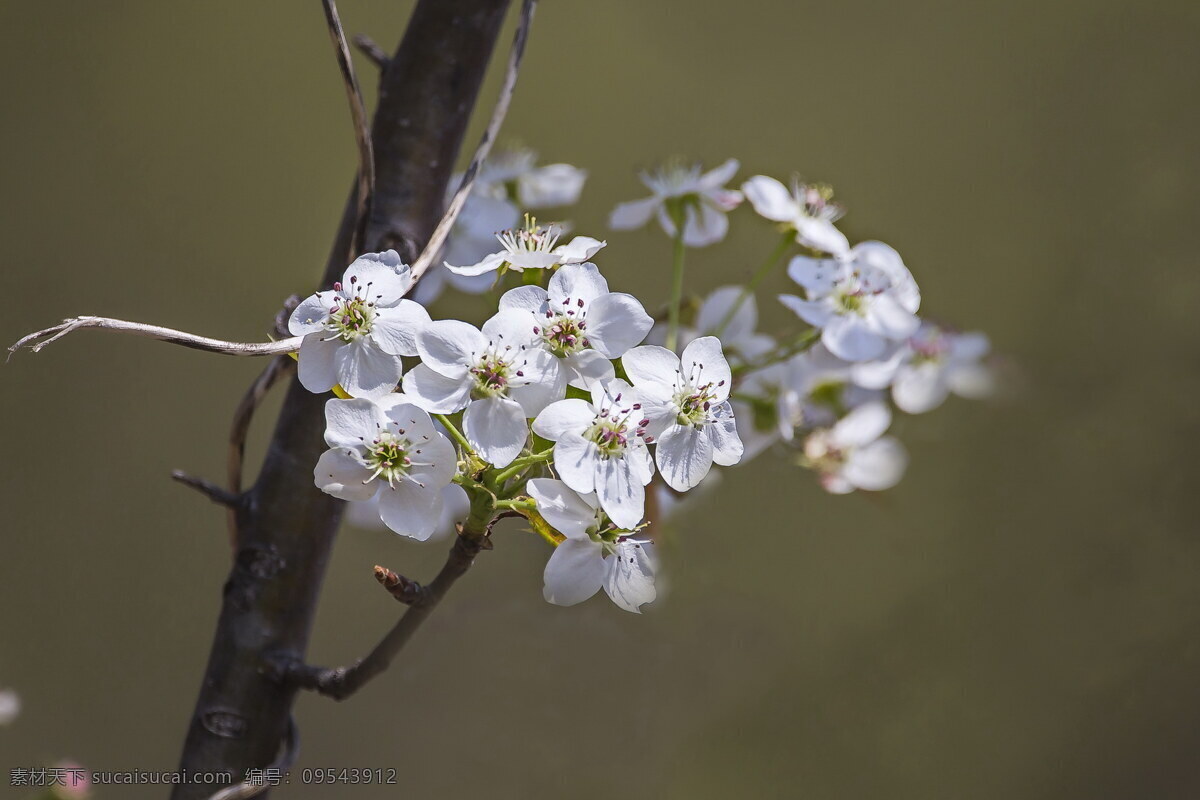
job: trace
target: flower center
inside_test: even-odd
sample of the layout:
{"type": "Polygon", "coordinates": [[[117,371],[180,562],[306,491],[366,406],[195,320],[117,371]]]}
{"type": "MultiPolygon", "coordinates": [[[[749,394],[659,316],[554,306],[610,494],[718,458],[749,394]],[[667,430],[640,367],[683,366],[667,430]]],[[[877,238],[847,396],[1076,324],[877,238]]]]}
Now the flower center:
{"type": "Polygon", "coordinates": [[[373,304],[357,296],[348,300],[339,296],[331,307],[327,328],[345,341],[350,342],[370,332],[376,312],[373,304]]]}
{"type": "Polygon", "coordinates": [[[834,293],[834,303],[839,314],[856,314],[863,315],[865,310],[865,297],[863,291],[858,288],[851,290],[840,288],[834,293]]]}
{"type": "Polygon", "coordinates": [[[382,476],[391,484],[407,475],[412,463],[408,451],[411,445],[408,439],[388,431],[383,431],[367,446],[366,461],[367,467],[373,472],[371,479],[382,476]]]}
{"type": "Polygon", "coordinates": [[[673,401],[677,409],[677,424],[697,427],[711,421],[710,410],[715,400],[715,383],[709,382],[697,388],[689,385],[683,387],[673,396],[673,401]]]}
{"type": "Polygon", "coordinates": [[[840,218],[844,212],[840,205],[832,201],[833,195],[833,190],[831,186],[824,184],[810,184],[796,183],[794,190],[794,194],[802,208],[804,215],[811,218],[832,222],[840,218]]]}
{"type": "Polygon", "coordinates": [[[586,336],[586,308],[583,300],[567,297],[562,304],[563,308],[557,312],[549,310],[545,311],[546,324],[534,327],[534,333],[541,336],[551,351],[558,357],[565,357],[591,345],[586,336]]]}
{"type": "Polygon", "coordinates": [[[526,214],[524,227],[500,232],[495,236],[508,253],[529,252],[548,252],[554,249],[561,234],[561,228],[555,225],[538,228],[536,218],[526,214]]]}
{"type": "Polygon", "coordinates": [[[653,440],[645,434],[645,428],[649,425],[650,419],[642,419],[635,425],[631,425],[630,421],[641,409],[640,403],[634,403],[624,408],[619,408],[621,397],[618,393],[612,400],[612,407],[601,408],[593,423],[584,433],[584,437],[597,445],[603,457],[608,458],[621,456],[632,441],[641,438],[648,443],[653,440]]]}
{"type": "Polygon", "coordinates": [[[826,431],[816,431],[805,440],[801,462],[803,466],[825,473],[836,472],[845,461],[848,453],[834,446],[826,431]]]}
{"type": "Polygon", "coordinates": [[[936,363],[941,361],[946,355],[949,349],[949,345],[945,338],[936,332],[923,336],[913,337],[909,343],[913,351],[912,362],[917,365],[925,363],[936,363]]]}
{"type": "MultiPolygon", "coordinates": [[[[487,355],[480,360],[470,371],[474,378],[474,384],[472,396],[476,399],[506,395],[513,372],[510,362],[496,355],[487,355]]],[[[520,376],[520,370],[515,373],[520,376]]]]}

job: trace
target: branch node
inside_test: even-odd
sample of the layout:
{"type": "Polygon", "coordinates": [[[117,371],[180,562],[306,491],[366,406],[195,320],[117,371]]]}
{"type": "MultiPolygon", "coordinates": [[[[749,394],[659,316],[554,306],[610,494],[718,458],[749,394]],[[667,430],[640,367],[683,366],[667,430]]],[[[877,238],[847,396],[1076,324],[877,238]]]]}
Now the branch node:
{"type": "Polygon", "coordinates": [[[374,575],[377,581],[398,601],[407,605],[420,605],[428,598],[428,590],[420,584],[380,565],[375,565],[374,570],[374,575]]]}
{"type": "Polygon", "coordinates": [[[356,48],[382,71],[390,64],[390,57],[384,49],[379,46],[375,41],[368,36],[359,32],[352,37],[352,41],[356,48]]]}
{"type": "Polygon", "coordinates": [[[241,496],[225,489],[205,479],[190,475],[180,470],[173,470],[171,474],[172,479],[182,484],[198,491],[208,497],[212,502],[232,508],[236,508],[241,503],[241,496]]]}

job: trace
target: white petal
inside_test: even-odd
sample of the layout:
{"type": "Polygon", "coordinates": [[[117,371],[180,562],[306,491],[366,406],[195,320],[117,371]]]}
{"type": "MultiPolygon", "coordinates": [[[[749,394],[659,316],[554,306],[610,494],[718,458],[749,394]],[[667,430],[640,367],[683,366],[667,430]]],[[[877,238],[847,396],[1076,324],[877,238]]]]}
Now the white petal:
{"type": "Polygon", "coordinates": [[[870,329],[863,318],[855,313],[833,316],[826,325],[822,333],[822,341],[832,354],[848,361],[864,361],[878,358],[885,352],[888,340],[870,329]]]}
{"type": "Polygon", "coordinates": [[[700,177],[698,185],[700,191],[712,190],[723,186],[731,180],[738,170],[740,163],[736,158],[730,158],[720,165],[704,174],[700,177]]]}
{"type": "Polygon", "coordinates": [[[554,448],[554,468],[563,482],[580,494],[592,493],[595,489],[595,480],[600,458],[597,445],[577,434],[569,433],[560,437],[554,448]]]}
{"type": "Polygon", "coordinates": [[[656,442],[656,463],[667,484],[676,491],[686,491],[699,483],[709,471],[713,462],[713,450],[711,438],[702,429],[675,424],[668,428],[656,442]]]}
{"type": "Polygon", "coordinates": [[[501,310],[484,322],[481,328],[482,334],[496,351],[510,361],[519,360],[519,349],[531,344],[535,338],[534,329],[537,325],[527,312],[515,310],[501,310]]]}
{"type": "Polygon", "coordinates": [[[596,514],[595,507],[590,505],[562,481],[551,479],[536,478],[528,481],[526,485],[526,493],[536,502],[538,512],[551,526],[570,539],[590,540],[587,533],[588,528],[596,523],[596,514]]]}
{"type": "Polygon", "coordinates": [[[892,437],[884,437],[852,452],[842,470],[842,476],[860,489],[872,491],[881,491],[895,486],[903,475],[908,463],[908,454],[899,441],[892,437]]]}
{"type": "Polygon", "coordinates": [[[525,351],[525,358],[520,362],[517,369],[522,375],[512,377],[508,395],[522,406],[526,417],[531,418],[535,417],[550,404],[563,399],[566,393],[568,374],[560,359],[545,350],[535,348],[525,351]]]}
{"type": "Polygon", "coordinates": [[[629,444],[625,452],[624,457],[629,464],[632,477],[644,486],[650,483],[654,474],[654,462],[648,446],[640,439],[636,439],[629,444]]]}
{"type": "Polygon", "coordinates": [[[559,263],[565,265],[587,261],[597,252],[606,246],[606,242],[585,236],[577,236],[570,242],[555,249],[556,259],[553,263],[559,263]]]}
{"type": "Polygon", "coordinates": [[[843,268],[837,261],[826,259],[815,259],[804,256],[795,256],[790,260],[787,270],[788,276],[805,289],[810,298],[825,296],[833,291],[834,283],[843,273],[843,268]]]}
{"type": "Polygon", "coordinates": [[[332,334],[312,333],[305,336],[301,344],[298,359],[298,380],[309,391],[315,393],[327,392],[338,382],[335,364],[335,355],[343,341],[339,338],[325,339],[332,334]]]}
{"type": "Polygon", "coordinates": [[[883,389],[890,385],[895,378],[899,369],[912,357],[912,350],[905,344],[899,343],[894,345],[877,360],[856,363],[851,366],[850,373],[852,380],[857,384],[866,388],[875,389],[883,389]]]}
{"type": "Polygon", "coordinates": [[[640,606],[654,601],[656,594],[654,582],[656,563],[652,544],[627,541],[618,544],[614,553],[605,559],[604,589],[612,601],[622,609],[635,613],[640,613],[640,606]]]}
{"type": "Polygon", "coordinates": [[[738,433],[734,418],[734,413],[730,403],[724,402],[713,409],[715,421],[708,423],[705,428],[713,445],[712,461],[721,466],[729,466],[739,463],[745,450],[738,433]]]}
{"type": "Polygon", "coordinates": [[[609,359],[619,358],[628,350],[642,341],[653,325],[653,320],[645,311],[641,303],[631,295],[623,293],[604,294],[594,301],[587,310],[586,323],[586,336],[592,347],[609,359]]]}
{"type": "Polygon", "coordinates": [[[738,308],[720,334],[722,340],[730,342],[737,341],[752,334],[757,323],[757,310],[754,295],[749,293],[742,299],[745,286],[723,286],[710,293],[703,302],[696,316],[695,327],[701,334],[717,335],[717,330],[733,308],[738,308]]]}
{"type": "Polygon", "coordinates": [[[641,522],[644,516],[645,489],[643,484],[634,474],[630,463],[623,457],[600,458],[595,479],[596,484],[595,489],[601,506],[615,525],[623,529],[633,529],[641,522]]]}
{"type": "Polygon", "coordinates": [[[919,317],[906,310],[889,292],[872,298],[866,319],[872,329],[888,339],[897,340],[907,339],[916,332],[920,324],[919,317]]]}
{"type": "Polygon", "coordinates": [[[533,209],[568,206],[577,203],[587,176],[586,171],[564,163],[546,165],[526,173],[518,178],[518,198],[522,206],[527,209],[533,209]]]}
{"type": "Polygon", "coordinates": [[[725,238],[728,228],[728,220],[724,211],[702,202],[699,206],[689,204],[687,208],[683,239],[684,244],[689,247],[704,247],[719,242],[725,238]]]}
{"type": "Polygon", "coordinates": [[[822,328],[828,324],[835,316],[829,304],[825,300],[813,301],[807,301],[793,295],[779,295],[778,300],[807,323],[815,327],[822,328]]]}
{"type": "Polygon", "coordinates": [[[464,522],[468,518],[470,511],[470,500],[464,489],[457,484],[451,483],[442,488],[441,492],[442,502],[442,512],[432,538],[440,538],[452,536],[456,531],[456,524],[464,522]]]}
{"type": "Polygon", "coordinates": [[[555,605],[568,606],[582,602],[595,594],[604,582],[605,570],[602,547],[597,541],[569,539],[559,544],[547,563],[544,573],[544,598],[555,605]]]}
{"type": "Polygon", "coordinates": [[[957,366],[948,373],[947,380],[952,391],[959,396],[970,399],[980,399],[991,395],[995,389],[995,376],[990,368],[983,364],[969,364],[957,366]]]}
{"type": "Polygon", "coordinates": [[[358,449],[362,447],[364,438],[373,438],[385,420],[383,412],[375,402],[366,398],[346,399],[332,398],[325,403],[326,428],[324,439],[331,448],[358,449]]]}
{"type": "Polygon", "coordinates": [[[470,400],[471,380],[469,375],[459,378],[447,377],[420,363],[403,377],[403,394],[419,407],[431,413],[448,414],[465,408],[470,400]]]}
{"type": "Polygon", "coordinates": [[[966,333],[953,335],[951,339],[951,358],[956,361],[975,361],[985,357],[990,350],[990,343],[988,338],[985,334],[977,332],[966,333]]]}
{"type": "Polygon", "coordinates": [[[380,516],[386,526],[396,533],[421,541],[429,539],[437,529],[441,519],[443,504],[441,488],[423,488],[409,481],[399,481],[390,487],[385,481],[379,490],[380,516]]]}
{"type": "Polygon", "coordinates": [[[520,454],[526,443],[528,436],[526,417],[521,405],[513,400],[501,397],[492,397],[470,402],[463,417],[464,432],[469,442],[481,457],[496,467],[506,467],[520,454]]]}
{"type": "Polygon", "coordinates": [[[328,291],[315,293],[302,301],[296,308],[289,317],[288,326],[290,333],[295,336],[302,336],[322,331],[325,323],[329,317],[329,313],[337,293],[328,291]]]}
{"type": "Polygon", "coordinates": [[[474,362],[476,355],[483,352],[488,342],[483,334],[473,326],[457,320],[440,320],[429,323],[418,331],[416,341],[422,361],[431,368],[444,375],[452,377],[461,377],[467,374],[469,366],[474,362]]]}
{"type": "Polygon", "coordinates": [[[548,296],[547,291],[539,286],[525,285],[509,290],[501,296],[498,306],[501,311],[521,311],[539,316],[543,315],[548,305],[548,296]]]}
{"type": "Polygon", "coordinates": [[[552,441],[557,441],[570,434],[581,435],[592,423],[595,417],[595,413],[590,404],[581,399],[571,398],[550,404],[537,416],[532,425],[533,431],[539,436],[552,441]]]}
{"type": "Polygon", "coordinates": [[[885,403],[879,402],[871,402],[854,409],[834,425],[830,433],[830,439],[838,448],[862,447],[878,439],[887,429],[891,422],[891,412],[885,403]]]}
{"type": "Polygon", "coordinates": [[[491,290],[495,282],[495,277],[489,273],[472,276],[459,275],[448,270],[443,266],[442,271],[451,286],[461,292],[474,295],[484,294],[491,290]]]}
{"type": "Polygon", "coordinates": [[[893,398],[898,408],[910,414],[923,413],[934,409],[944,402],[950,390],[946,379],[946,371],[938,364],[927,362],[899,371],[892,386],[893,398]]]}
{"type": "Polygon", "coordinates": [[[352,501],[367,500],[379,489],[376,481],[369,481],[371,473],[362,462],[348,454],[343,450],[331,449],[324,452],[319,459],[314,469],[314,479],[317,487],[328,494],[343,500],[352,501]]]}
{"type": "Polygon", "coordinates": [[[391,392],[397,387],[403,372],[401,357],[387,353],[374,344],[369,337],[361,337],[336,350],[334,356],[335,366],[338,382],[346,392],[353,397],[379,398],[391,392]]]}
{"type": "Polygon", "coordinates": [[[380,306],[391,306],[400,300],[412,285],[411,275],[408,267],[400,262],[398,254],[393,250],[383,253],[366,254],[356,259],[345,271],[342,282],[344,295],[350,297],[356,296],[361,297],[380,306]]]}
{"type": "Polygon", "coordinates": [[[612,380],[615,376],[615,370],[610,360],[596,350],[586,349],[572,354],[561,360],[560,364],[566,374],[570,385],[580,389],[589,390],[594,385],[612,380]]]}
{"type": "Polygon", "coordinates": [[[677,378],[680,371],[680,358],[666,348],[654,345],[645,345],[628,350],[620,359],[626,373],[634,384],[658,397],[669,398],[674,392],[677,378]]]}
{"type": "Polygon", "coordinates": [[[609,227],[615,230],[628,230],[641,227],[647,223],[661,203],[659,198],[651,197],[644,199],[618,204],[611,213],[609,220],[609,227]]]}
{"type": "Polygon", "coordinates": [[[462,276],[473,277],[492,272],[500,268],[508,258],[508,254],[505,252],[491,253],[474,265],[455,266],[447,262],[443,265],[452,273],[462,276]]]}
{"type": "Polygon", "coordinates": [[[921,297],[918,286],[896,250],[881,242],[875,241],[861,242],[853,248],[850,255],[856,263],[867,265],[886,273],[893,288],[888,292],[910,313],[914,314],[918,311],[921,297]]]}
{"type": "Polygon", "coordinates": [[[748,200],[759,215],[773,221],[793,223],[800,213],[799,206],[789,190],[779,180],[760,175],[751,178],[743,184],[742,190],[748,200]]]}
{"type": "Polygon", "coordinates": [[[805,246],[840,257],[846,255],[850,249],[847,237],[828,220],[814,219],[801,216],[796,222],[797,234],[796,240],[805,246]]]}
{"type": "Polygon", "coordinates": [[[432,488],[442,488],[451,482],[457,470],[457,452],[447,437],[439,432],[433,432],[426,441],[414,442],[414,448],[410,455],[413,465],[409,475],[416,481],[432,488]]]}
{"type": "Polygon", "coordinates": [[[415,356],[419,353],[416,341],[416,333],[432,320],[423,306],[411,300],[403,299],[394,307],[377,309],[376,316],[371,327],[370,336],[384,352],[396,355],[415,356]]]}
{"type": "Polygon", "coordinates": [[[693,340],[683,351],[681,358],[681,367],[683,376],[694,381],[698,385],[713,383],[710,391],[716,402],[723,402],[728,396],[730,391],[732,376],[730,367],[723,353],[720,340],[713,336],[704,336],[693,340]]]}
{"type": "Polygon", "coordinates": [[[551,305],[556,309],[569,299],[572,303],[581,299],[586,305],[597,298],[607,294],[609,290],[607,282],[595,265],[590,263],[567,264],[554,273],[548,284],[548,294],[551,305]]]}

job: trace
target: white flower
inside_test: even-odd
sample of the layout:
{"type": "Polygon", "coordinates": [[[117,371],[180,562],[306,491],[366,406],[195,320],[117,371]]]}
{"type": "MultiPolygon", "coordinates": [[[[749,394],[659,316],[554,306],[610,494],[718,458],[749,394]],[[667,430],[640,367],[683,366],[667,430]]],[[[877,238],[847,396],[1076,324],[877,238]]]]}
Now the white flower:
{"type": "Polygon", "coordinates": [[[863,242],[851,249],[845,259],[813,259],[801,256],[794,257],[788,267],[788,275],[806,290],[807,299],[781,294],[780,301],[811,325],[822,329],[822,341],[834,355],[849,361],[863,361],[877,358],[885,352],[890,342],[906,339],[916,331],[919,324],[916,312],[920,304],[920,294],[915,282],[896,251],[881,242],[863,242]]]}
{"type": "Polygon", "coordinates": [[[411,401],[432,413],[451,413],[465,408],[463,423],[465,436],[481,457],[499,468],[510,464],[524,448],[528,434],[527,420],[565,394],[566,382],[556,357],[538,345],[526,312],[502,311],[485,322],[481,330],[458,320],[442,320],[429,323],[417,334],[417,348],[423,362],[404,377],[404,391],[411,401]]]}
{"type": "Polygon", "coordinates": [[[495,235],[502,247],[500,251],[491,253],[475,264],[468,266],[454,266],[447,262],[445,266],[452,272],[462,276],[476,276],[495,271],[503,267],[517,271],[528,269],[544,269],[556,266],[586,262],[607,243],[584,236],[577,236],[565,245],[557,245],[562,231],[559,226],[538,227],[534,218],[527,218],[527,225],[523,228],[503,231],[495,235]]]}
{"type": "Polygon", "coordinates": [[[757,213],[770,220],[785,223],[796,231],[796,241],[805,246],[837,256],[843,256],[850,250],[847,238],[832,224],[845,213],[841,206],[831,201],[833,191],[828,186],[795,182],[790,192],[779,180],[760,175],[752,178],[743,185],[743,192],[757,213]]]}
{"type": "Polygon", "coordinates": [[[990,394],[993,382],[990,370],[979,361],[990,351],[988,338],[982,333],[958,333],[949,331],[929,322],[922,322],[921,327],[913,337],[896,347],[891,354],[877,362],[868,362],[854,365],[852,373],[857,382],[868,387],[882,389],[890,385],[895,403],[903,411],[914,414],[930,411],[943,403],[950,392],[969,398],[978,398],[990,394]]]}
{"type": "MultiPolygon", "coordinates": [[[[455,533],[457,524],[465,521],[470,512],[470,501],[464,489],[457,484],[451,483],[441,489],[442,501],[442,512],[428,541],[447,539],[455,533]]],[[[386,527],[381,519],[380,497],[382,493],[377,493],[371,498],[364,501],[353,501],[346,504],[345,519],[350,525],[367,530],[376,530],[386,527]]]]}
{"type": "Polygon", "coordinates": [[[395,390],[403,372],[401,356],[416,356],[415,332],[431,318],[421,305],[402,298],[412,285],[409,267],[401,263],[396,251],[362,255],[346,269],[342,281],[334,284],[333,290],[318,292],[301,302],[291,315],[288,325],[292,334],[304,337],[299,353],[298,377],[303,387],[315,393],[327,392],[337,383],[353,397],[379,398],[395,390]]]}
{"type": "Polygon", "coordinates": [[[829,427],[848,411],[866,403],[881,401],[882,393],[876,389],[865,387],[854,378],[857,365],[834,356],[821,342],[792,359],[790,375],[791,387],[800,398],[799,425],[806,428],[829,427]]]}
{"type": "Polygon", "coordinates": [[[12,689],[0,689],[0,726],[7,725],[14,721],[20,715],[21,705],[21,701],[17,692],[12,689]]]}
{"type": "Polygon", "coordinates": [[[818,471],[823,488],[831,493],[844,494],[858,489],[878,491],[890,488],[900,480],[907,466],[908,456],[902,445],[894,437],[882,436],[891,423],[891,412],[883,402],[867,403],[853,410],[830,428],[813,431],[804,442],[804,464],[818,471]]]}
{"type": "Polygon", "coordinates": [[[493,154],[483,165],[477,180],[477,191],[482,194],[518,202],[522,208],[531,209],[568,206],[577,203],[587,176],[586,171],[564,163],[536,166],[537,152],[524,148],[517,148],[493,154]]]}
{"type": "Polygon", "coordinates": [[[549,281],[548,290],[532,285],[517,287],[505,293],[499,300],[499,309],[527,314],[531,331],[548,350],[561,359],[571,385],[585,389],[594,381],[610,380],[615,376],[611,362],[642,341],[653,323],[639,301],[629,294],[609,292],[607,283],[594,264],[569,264],[556,271],[549,281]]]}
{"type": "Polygon", "coordinates": [[[657,439],[655,458],[659,469],[668,485],[679,491],[685,491],[696,485],[709,471],[713,463],[723,466],[735,465],[743,454],[743,445],[737,433],[732,410],[729,401],[731,370],[722,352],[720,340],[709,336],[696,339],[686,346],[681,357],[663,347],[648,345],[631,349],[622,359],[623,367],[635,386],[649,402],[645,408],[649,434],[657,439]]]}
{"type": "MultiPolygon", "coordinates": [[[[476,188],[469,196],[449,235],[443,254],[444,260],[456,264],[477,263],[495,249],[496,232],[516,227],[520,220],[520,211],[506,199],[481,194],[477,183],[476,188]]],[[[413,300],[427,306],[439,297],[447,284],[459,291],[470,294],[482,294],[493,286],[494,276],[487,274],[464,276],[451,271],[443,264],[433,264],[429,268],[412,293],[413,300]]],[[[447,203],[457,187],[457,182],[453,180],[447,194],[447,203]]]]}
{"type": "Polygon", "coordinates": [[[396,533],[425,541],[435,532],[443,511],[443,488],[449,485],[457,469],[457,454],[448,439],[436,430],[428,414],[399,393],[378,401],[360,398],[350,400],[332,399],[327,402],[325,441],[331,447],[320,458],[314,470],[316,485],[327,493],[346,501],[366,501],[378,496],[381,520],[396,533]]]}
{"type": "Polygon", "coordinates": [[[538,511],[547,522],[566,537],[556,548],[544,570],[544,598],[551,603],[564,606],[574,605],[590,598],[602,587],[615,604],[628,611],[640,614],[640,606],[653,601],[656,597],[655,578],[656,561],[651,543],[621,535],[616,529],[606,525],[595,494],[578,494],[562,481],[549,479],[531,479],[526,486],[526,491],[536,502],[538,511]]]}
{"type": "Polygon", "coordinates": [[[744,445],[742,463],[756,456],[780,439],[790,441],[802,418],[800,393],[796,390],[795,362],[795,358],[785,362],[779,362],[746,374],[739,383],[738,394],[741,399],[730,401],[739,437],[744,445]]]}
{"type": "Polygon", "coordinates": [[[656,215],[663,230],[671,237],[676,236],[676,227],[668,206],[676,202],[681,203],[685,214],[683,243],[690,247],[703,247],[720,241],[725,237],[728,227],[727,213],[742,202],[742,192],[723,188],[740,167],[737,159],[729,159],[720,166],[704,174],[699,163],[688,167],[680,165],[669,165],[653,173],[643,172],[639,178],[654,193],[650,198],[618,204],[610,216],[610,227],[617,230],[635,229],[645,225],[651,217],[656,215]]]}
{"type": "Polygon", "coordinates": [[[591,388],[592,401],[566,399],[549,405],[533,422],[533,432],[554,442],[554,468],[565,483],[581,494],[596,493],[600,505],[618,527],[628,530],[635,528],[644,517],[645,487],[653,476],[654,466],[645,439],[645,430],[650,421],[645,415],[641,394],[620,379],[604,383],[594,383],[591,388]]]}

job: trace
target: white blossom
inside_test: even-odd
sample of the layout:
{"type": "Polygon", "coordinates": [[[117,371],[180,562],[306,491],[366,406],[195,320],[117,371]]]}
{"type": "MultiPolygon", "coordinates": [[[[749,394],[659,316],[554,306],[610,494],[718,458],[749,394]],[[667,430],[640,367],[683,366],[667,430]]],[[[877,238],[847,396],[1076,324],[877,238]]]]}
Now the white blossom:
{"type": "Polygon", "coordinates": [[[743,198],[740,191],[724,188],[738,170],[739,162],[735,159],[729,159],[720,166],[704,174],[699,164],[688,166],[673,164],[653,172],[643,172],[639,178],[652,192],[652,197],[618,204],[610,216],[609,226],[617,231],[643,227],[652,216],[656,216],[663,230],[671,237],[676,236],[676,226],[669,209],[673,203],[681,203],[684,215],[683,243],[690,247],[702,247],[721,241],[725,237],[728,227],[727,213],[740,204],[743,198]]]}
{"type": "Polygon", "coordinates": [[[718,339],[708,336],[696,339],[687,345],[681,357],[663,347],[647,345],[631,349],[622,359],[622,365],[634,386],[648,402],[645,409],[648,433],[656,439],[655,460],[667,484],[678,491],[686,491],[703,479],[713,464],[729,466],[740,461],[743,451],[729,401],[731,371],[718,339]]]}
{"type": "Polygon", "coordinates": [[[832,224],[845,213],[841,206],[832,202],[832,189],[827,186],[794,181],[790,192],[781,181],[758,174],[743,184],[742,190],[756,212],[769,220],[784,223],[796,232],[796,241],[805,246],[837,256],[844,256],[849,250],[848,238],[832,224]]]}
{"type": "MultiPolygon", "coordinates": [[[[451,483],[441,489],[442,501],[442,513],[427,541],[434,541],[448,539],[456,532],[456,525],[465,521],[470,512],[470,500],[464,489],[455,483],[451,483]]],[[[367,530],[376,530],[384,528],[380,506],[380,492],[366,501],[351,501],[347,505],[344,517],[350,525],[367,530]]]]}
{"type": "Polygon", "coordinates": [[[738,399],[731,400],[731,404],[739,437],[744,447],[742,463],[756,456],[781,439],[789,442],[802,419],[800,394],[796,387],[795,362],[795,358],[746,373],[738,385],[738,399]]]}
{"type": "Polygon", "coordinates": [[[978,398],[990,394],[993,382],[990,370],[980,361],[991,349],[987,337],[981,333],[957,333],[923,321],[916,334],[896,347],[880,361],[855,364],[852,373],[855,380],[865,386],[881,389],[891,386],[892,396],[897,407],[908,413],[923,413],[940,406],[951,392],[967,398],[978,398]]]}
{"type": "Polygon", "coordinates": [[[443,490],[452,480],[457,468],[457,454],[448,439],[436,430],[428,414],[399,393],[377,401],[361,398],[348,400],[332,399],[327,402],[325,440],[330,448],[320,458],[314,470],[316,485],[329,494],[347,501],[367,501],[378,496],[380,518],[393,531],[418,540],[426,540],[435,532],[443,512],[443,490]]]}
{"type": "Polygon", "coordinates": [[[828,492],[836,494],[850,493],[856,489],[878,491],[890,488],[900,480],[907,466],[908,457],[904,448],[895,438],[883,435],[891,423],[891,413],[885,403],[875,402],[860,406],[849,413],[830,428],[817,430],[809,434],[804,443],[804,463],[819,473],[821,484],[828,492]]]}
{"type": "Polygon", "coordinates": [[[822,343],[818,343],[792,359],[790,375],[791,385],[799,398],[799,426],[806,428],[829,427],[848,411],[866,403],[882,400],[882,392],[865,386],[855,379],[856,364],[833,355],[822,343]]]}
{"type": "MultiPolygon", "coordinates": [[[[480,261],[495,249],[497,232],[515,227],[520,221],[520,213],[516,206],[502,197],[494,197],[480,192],[478,182],[464,205],[447,240],[443,255],[445,261],[456,264],[468,264],[480,261]]],[[[454,273],[443,264],[432,264],[413,291],[412,298],[426,307],[439,297],[447,285],[459,291],[470,294],[480,294],[488,291],[494,283],[494,276],[487,274],[469,276],[454,273]]],[[[457,188],[457,181],[452,181],[447,191],[447,203],[457,188]]]]}
{"type": "Polygon", "coordinates": [[[561,360],[561,366],[567,370],[570,385],[585,389],[595,381],[611,380],[614,376],[612,361],[643,340],[653,323],[639,301],[629,294],[609,292],[608,284],[594,264],[570,264],[557,270],[551,278],[547,289],[531,285],[514,288],[500,297],[500,311],[512,311],[527,314],[529,327],[545,348],[561,360]]]}
{"type": "Polygon", "coordinates": [[[416,356],[415,332],[431,318],[422,306],[403,297],[413,284],[409,267],[403,264],[395,251],[362,255],[346,269],[342,281],[335,283],[332,290],[318,292],[301,302],[291,315],[288,325],[292,335],[304,336],[299,353],[298,378],[309,391],[323,393],[338,385],[353,397],[379,398],[395,390],[403,372],[401,356],[416,356]]]}
{"type": "Polygon", "coordinates": [[[417,333],[417,348],[423,361],[404,377],[404,391],[411,401],[432,413],[451,413],[465,409],[463,425],[466,438],[479,455],[498,468],[510,464],[524,449],[528,435],[528,420],[565,394],[566,378],[556,357],[539,345],[525,312],[506,310],[494,315],[479,329],[459,320],[439,320],[426,325],[417,333]]]}
{"type": "Polygon", "coordinates": [[[544,570],[544,596],[547,601],[562,606],[574,605],[590,598],[602,587],[619,608],[640,614],[640,606],[653,601],[656,597],[655,582],[656,561],[651,542],[632,538],[607,523],[594,493],[579,494],[562,481],[550,479],[531,479],[525,489],[536,503],[538,511],[547,522],[566,537],[556,548],[544,570]]]}
{"type": "Polygon", "coordinates": [[[526,148],[514,148],[495,153],[483,164],[476,182],[476,191],[483,195],[514,201],[525,209],[537,209],[573,205],[578,202],[587,175],[587,171],[564,163],[536,166],[537,152],[526,148]]]}
{"type": "Polygon", "coordinates": [[[564,246],[557,243],[563,231],[557,224],[539,228],[534,218],[528,218],[525,227],[503,231],[495,235],[501,246],[501,250],[488,254],[475,264],[467,266],[456,266],[447,262],[445,266],[452,272],[462,276],[477,276],[495,271],[503,267],[517,271],[528,269],[545,269],[563,265],[586,262],[607,243],[585,236],[577,236],[564,246]]]}
{"type": "Polygon", "coordinates": [[[879,358],[892,342],[904,340],[916,332],[919,322],[916,312],[920,304],[920,293],[910,273],[895,250],[881,242],[863,242],[851,249],[845,259],[813,259],[801,256],[794,257],[788,267],[788,275],[806,290],[806,299],[781,294],[780,301],[811,325],[821,329],[822,341],[833,354],[848,361],[864,361],[879,358]]]}
{"type": "Polygon", "coordinates": [[[625,381],[617,379],[604,383],[592,383],[591,402],[575,398],[558,401],[546,407],[533,422],[533,432],[555,443],[553,454],[554,469],[565,483],[581,494],[596,493],[600,506],[618,527],[628,530],[635,528],[644,517],[645,487],[653,477],[653,461],[646,443],[646,428],[651,422],[646,416],[642,395],[625,381]]]}

